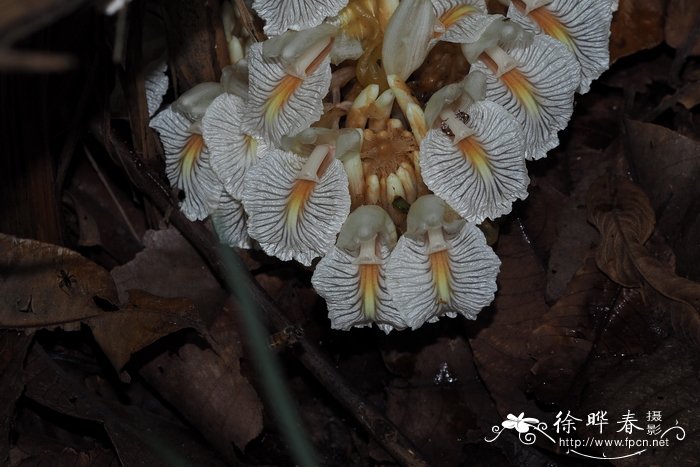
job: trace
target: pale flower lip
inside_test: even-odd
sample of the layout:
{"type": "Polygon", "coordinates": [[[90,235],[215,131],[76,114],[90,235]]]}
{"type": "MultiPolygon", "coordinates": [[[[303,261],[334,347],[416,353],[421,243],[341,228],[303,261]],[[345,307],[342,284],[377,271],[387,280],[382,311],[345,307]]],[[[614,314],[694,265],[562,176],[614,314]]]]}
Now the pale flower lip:
{"type": "Polygon", "coordinates": [[[262,43],[257,43],[250,46],[249,59],[249,93],[243,125],[244,130],[262,136],[267,142],[278,144],[283,136],[295,134],[308,127],[320,118],[323,112],[322,98],[328,93],[331,77],[330,59],[326,56],[309,76],[304,79],[297,78],[287,73],[285,66],[278,61],[266,59],[262,53],[262,43]]]}
{"type": "Polygon", "coordinates": [[[216,98],[207,110],[202,120],[202,131],[204,139],[211,155],[211,166],[219,179],[230,196],[240,200],[242,196],[244,175],[247,170],[267,151],[267,145],[258,137],[243,131],[241,118],[245,108],[245,102],[235,95],[224,93],[216,98]]]}
{"type": "Polygon", "coordinates": [[[173,111],[183,115],[193,122],[201,120],[207,109],[214,99],[224,92],[224,90],[220,83],[212,82],[204,82],[193,87],[182,94],[172,105],[173,111]]]}
{"type": "Polygon", "coordinates": [[[181,211],[190,221],[202,220],[209,216],[217,207],[224,189],[210,165],[210,155],[202,137],[198,122],[193,123],[186,117],[174,111],[171,106],[162,111],[151,120],[150,126],[158,132],[165,152],[166,174],[171,184],[185,191],[185,197],[180,206],[181,211]]]}
{"type": "Polygon", "coordinates": [[[374,323],[387,334],[394,329],[404,329],[406,326],[399,311],[394,307],[391,297],[386,289],[385,268],[390,252],[396,241],[396,233],[394,225],[388,214],[379,206],[362,206],[349,215],[341,230],[337,244],[317,265],[312,280],[314,287],[327,302],[332,328],[346,330],[355,327],[369,326],[374,323]]]}
{"type": "Polygon", "coordinates": [[[400,238],[391,255],[387,269],[387,284],[396,308],[402,311],[404,320],[413,330],[428,322],[435,322],[442,316],[454,317],[458,313],[470,319],[475,319],[480,310],[492,302],[497,288],[496,279],[501,261],[488,245],[482,232],[473,224],[462,220],[450,221],[449,209],[443,200],[434,195],[428,195],[418,199],[410,208],[408,232],[400,238]]]}
{"type": "Polygon", "coordinates": [[[536,3],[533,8],[519,0],[515,0],[508,8],[508,17],[528,30],[540,34],[547,34],[564,43],[576,57],[581,66],[581,82],[577,92],[584,94],[590,89],[590,84],[609,68],[609,48],[610,28],[614,6],[610,0],[554,0],[536,3]]]}
{"type": "Polygon", "coordinates": [[[574,93],[580,83],[580,67],[573,54],[560,42],[546,35],[537,35],[528,47],[513,47],[505,51],[517,66],[513,69],[500,75],[482,60],[473,63],[470,73],[481,72],[487,76],[487,88],[486,99],[501,105],[519,121],[525,138],[525,159],[532,160],[546,157],[548,151],[559,144],[557,132],[565,128],[573,112],[574,93]]]}
{"type": "MultiPolygon", "coordinates": [[[[468,221],[479,223],[487,218],[494,219],[511,211],[513,202],[518,199],[526,199],[529,181],[524,156],[525,143],[518,122],[500,106],[488,101],[478,101],[461,110],[468,118],[465,123],[456,117],[456,124],[466,125],[473,133],[460,141],[447,135],[441,130],[430,130],[421,145],[421,170],[425,183],[434,193],[442,198],[456,211],[468,221]]],[[[451,131],[457,135],[457,130],[450,127],[451,131]]]]}
{"type": "Polygon", "coordinates": [[[254,0],[252,6],[257,13],[265,22],[264,31],[268,36],[279,35],[288,30],[301,30],[311,28],[319,25],[328,17],[336,16],[347,4],[349,0],[254,0]]]}
{"type": "Polygon", "coordinates": [[[151,62],[147,67],[145,72],[144,81],[146,99],[149,117],[152,117],[160,107],[169,85],[169,79],[166,73],[167,69],[167,62],[163,59],[151,62]]]}
{"type": "Polygon", "coordinates": [[[286,261],[293,259],[307,266],[316,258],[324,255],[333,246],[337,234],[350,211],[350,200],[347,177],[340,162],[334,159],[314,160],[317,155],[313,154],[305,159],[293,153],[271,148],[262,159],[247,171],[244,181],[243,204],[249,216],[249,235],[258,242],[266,253],[286,261]],[[310,166],[318,167],[328,163],[321,175],[308,173],[313,170],[310,166]]]}

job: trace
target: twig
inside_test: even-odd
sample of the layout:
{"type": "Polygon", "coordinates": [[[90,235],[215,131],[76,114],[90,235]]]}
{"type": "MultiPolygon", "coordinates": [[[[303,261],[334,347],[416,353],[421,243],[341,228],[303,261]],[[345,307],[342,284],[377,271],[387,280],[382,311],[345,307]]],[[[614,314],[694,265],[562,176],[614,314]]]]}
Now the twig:
{"type": "MultiPolygon", "coordinates": [[[[330,393],[372,436],[396,461],[405,466],[416,467],[429,465],[404,434],[375,407],[360,396],[335,369],[319,348],[307,339],[303,338],[298,341],[302,351],[297,356],[299,360],[330,393]]],[[[131,149],[113,133],[105,134],[99,126],[93,130],[105,144],[109,144],[120,159],[135,186],[163,212],[174,207],[169,198],[163,195],[168,191],[156,183],[157,178],[131,149]]],[[[190,222],[178,209],[172,209],[170,221],[192,245],[204,259],[221,282],[225,284],[224,269],[216,248],[217,242],[214,236],[203,224],[190,222]]],[[[249,291],[255,304],[275,331],[279,331],[293,324],[280,310],[267,294],[247,271],[238,255],[232,255],[234,260],[245,274],[238,278],[240,287],[249,291]]]]}
{"type": "Polygon", "coordinates": [[[116,197],[109,184],[87,147],[84,145],[84,149],[86,156],[115,205],[127,226],[130,232],[136,240],[138,244],[141,244],[141,239],[116,197]]]}
{"type": "Polygon", "coordinates": [[[34,51],[22,51],[8,47],[4,47],[0,46],[0,71],[5,72],[23,72],[46,73],[54,73],[65,72],[76,67],[77,63],[76,57],[68,54],[34,51]]]}

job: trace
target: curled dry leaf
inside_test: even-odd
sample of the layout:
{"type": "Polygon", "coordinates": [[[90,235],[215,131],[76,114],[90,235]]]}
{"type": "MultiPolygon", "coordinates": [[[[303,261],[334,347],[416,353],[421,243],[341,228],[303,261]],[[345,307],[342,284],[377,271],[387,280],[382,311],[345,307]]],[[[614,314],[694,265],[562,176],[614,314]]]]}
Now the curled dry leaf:
{"type": "Polygon", "coordinates": [[[676,253],[679,274],[695,280],[700,280],[700,200],[700,143],[661,126],[627,119],[624,123],[626,132],[625,144],[632,169],[638,180],[640,186],[648,196],[657,215],[658,228],[676,253]]]}
{"type": "Polygon", "coordinates": [[[700,344],[700,284],[677,275],[673,269],[653,255],[644,245],[653,231],[654,215],[648,198],[637,186],[623,178],[603,178],[592,186],[588,201],[589,218],[601,233],[602,242],[596,257],[596,262],[603,272],[616,282],[627,287],[640,287],[648,284],[657,294],[673,301],[675,306],[671,309],[675,323],[684,323],[684,328],[675,330],[689,336],[696,344],[700,344]]]}
{"type": "MultiPolygon", "coordinates": [[[[170,300],[158,298],[142,292],[133,292],[128,304],[122,310],[116,306],[118,302],[116,288],[108,272],[75,252],[55,245],[0,235],[0,271],[3,280],[0,284],[0,328],[23,330],[28,333],[41,329],[60,328],[67,331],[78,330],[82,324],[88,325],[92,330],[96,340],[116,370],[121,371],[131,355],[162,337],[184,328],[200,328],[189,300],[170,300]]],[[[128,375],[123,374],[122,378],[128,381],[128,375]]]]}

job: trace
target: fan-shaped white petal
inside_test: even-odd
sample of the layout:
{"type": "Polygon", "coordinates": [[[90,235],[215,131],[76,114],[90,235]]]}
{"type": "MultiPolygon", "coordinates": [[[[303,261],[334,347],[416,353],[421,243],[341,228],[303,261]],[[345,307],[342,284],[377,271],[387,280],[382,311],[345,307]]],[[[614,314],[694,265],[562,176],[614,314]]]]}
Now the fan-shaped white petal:
{"type": "Polygon", "coordinates": [[[307,29],[321,24],[325,18],[337,15],[343,7],[347,6],[348,0],[254,0],[252,7],[265,22],[264,31],[267,35],[279,35],[289,29],[298,30],[307,29]]]}
{"type": "Polygon", "coordinates": [[[247,232],[247,216],[241,202],[225,192],[223,192],[220,204],[211,216],[213,225],[221,243],[234,247],[243,248],[252,248],[252,241],[247,232]]]}

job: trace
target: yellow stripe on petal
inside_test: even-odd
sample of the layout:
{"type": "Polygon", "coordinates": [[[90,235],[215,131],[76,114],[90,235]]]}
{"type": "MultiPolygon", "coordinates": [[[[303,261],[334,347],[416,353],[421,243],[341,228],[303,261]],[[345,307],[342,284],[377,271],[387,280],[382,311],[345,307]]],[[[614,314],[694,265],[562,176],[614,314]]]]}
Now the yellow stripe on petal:
{"type": "Polygon", "coordinates": [[[183,174],[184,173],[188,175],[191,174],[193,167],[196,163],[204,147],[204,140],[201,134],[194,133],[188,138],[182,151],[180,154],[183,174]]]}
{"type": "Polygon", "coordinates": [[[437,296],[438,302],[446,304],[450,303],[451,288],[450,283],[451,274],[450,269],[448,252],[447,250],[443,250],[430,254],[430,259],[433,281],[437,296]]]}
{"type": "Polygon", "coordinates": [[[520,102],[531,115],[539,115],[539,106],[535,98],[535,89],[531,82],[516,68],[503,74],[500,78],[504,84],[520,102]]]}
{"type": "Polygon", "coordinates": [[[568,31],[568,30],[554,14],[545,8],[541,7],[531,11],[529,16],[535,21],[546,34],[558,40],[563,43],[573,52],[575,51],[574,43],[568,31]]]}
{"type": "Polygon", "coordinates": [[[469,5],[460,5],[450,9],[446,11],[440,16],[439,21],[444,25],[445,29],[449,28],[466,16],[479,11],[476,7],[469,5]]]}
{"type": "Polygon", "coordinates": [[[481,176],[482,178],[487,180],[491,179],[492,175],[489,163],[489,159],[488,155],[481,145],[472,135],[459,141],[457,145],[465,156],[475,168],[481,176]]]}
{"type": "Polygon", "coordinates": [[[289,75],[285,75],[279,83],[275,87],[265,103],[265,118],[266,124],[271,125],[278,117],[282,109],[302,83],[302,79],[289,75]]]}
{"type": "Polygon", "coordinates": [[[316,185],[316,182],[308,180],[299,179],[295,181],[288,198],[285,212],[286,216],[286,228],[292,230],[296,229],[300,217],[303,213],[305,206],[311,195],[316,185]]]}
{"type": "Polygon", "coordinates": [[[379,287],[379,264],[360,264],[359,266],[360,286],[359,284],[362,310],[363,315],[367,318],[373,320],[376,318],[377,308],[377,302],[379,287]]]}

